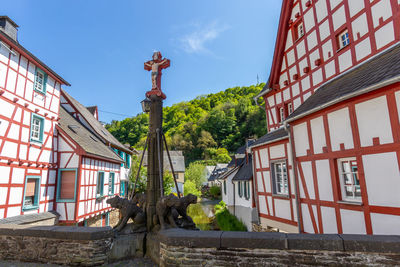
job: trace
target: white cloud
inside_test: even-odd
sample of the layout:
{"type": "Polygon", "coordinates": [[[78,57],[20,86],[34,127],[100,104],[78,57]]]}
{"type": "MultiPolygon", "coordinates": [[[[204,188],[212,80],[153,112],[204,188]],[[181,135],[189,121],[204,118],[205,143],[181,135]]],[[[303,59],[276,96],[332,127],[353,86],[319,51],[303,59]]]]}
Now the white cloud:
{"type": "Polygon", "coordinates": [[[195,25],[195,30],[179,39],[184,50],[188,53],[210,53],[210,51],[206,48],[206,44],[218,38],[220,34],[229,28],[227,25],[222,25],[216,22],[214,22],[207,25],[198,25],[200,24],[195,25]]]}

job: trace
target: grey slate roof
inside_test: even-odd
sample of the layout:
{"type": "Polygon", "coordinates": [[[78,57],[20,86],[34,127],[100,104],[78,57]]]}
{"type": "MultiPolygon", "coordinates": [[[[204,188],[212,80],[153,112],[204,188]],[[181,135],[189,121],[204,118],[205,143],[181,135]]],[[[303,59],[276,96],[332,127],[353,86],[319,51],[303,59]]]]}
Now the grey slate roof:
{"type": "Polygon", "coordinates": [[[335,101],[340,101],[365,93],[364,89],[374,90],[400,81],[400,44],[398,44],[386,50],[355,68],[323,85],[288,117],[286,121],[292,121],[294,118],[304,116],[308,113],[335,104],[335,101]],[[369,88],[376,85],[378,88],[369,88]],[[378,84],[386,83],[382,86],[378,84]]]}
{"type": "Polygon", "coordinates": [[[25,53],[35,61],[40,64],[41,68],[42,67],[53,75],[58,79],[64,83],[65,85],[70,86],[70,84],[66,81],[59,75],[35,56],[31,53],[25,48],[20,44],[14,40],[5,33],[2,31],[0,31],[0,35],[4,37],[15,46],[22,50],[25,53]]]}
{"type": "Polygon", "coordinates": [[[120,162],[124,162],[111,148],[107,146],[97,137],[82,124],[70,114],[61,106],[60,109],[60,120],[58,126],[63,131],[81,147],[86,153],[90,155],[99,156],[103,158],[120,162]]]}
{"type": "Polygon", "coordinates": [[[252,145],[251,147],[256,147],[256,146],[271,142],[273,142],[273,141],[285,138],[285,137],[288,138],[288,134],[286,130],[282,127],[274,131],[272,131],[263,136],[255,141],[252,145]]]}
{"type": "Polygon", "coordinates": [[[218,166],[216,166],[213,172],[209,178],[208,179],[209,182],[217,180],[219,176],[223,174],[228,171],[228,167],[218,168],[218,166]]]}
{"type": "Polygon", "coordinates": [[[228,178],[228,176],[240,168],[240,166],[239,166],[232,168],[225,172],[219,175],[217,179],[220,180],[226,180],[224,179],[228,178]]]}
{"type": "Polygon", "coordinates": [[[245,162],[241,165],[239,170],[235,175],[232,180],[233,181],[248,181],[252,179],[253,173],[253,166],[252,157],[250,153],[248,162],[245,162]]]}
{"type": "MultiPolygon", "coordinates": [[[[173,164],[174,172],[185,172],[185,159],[182,153],[182,151],[169,151],[170,153],[172,164],[173,164]]],[[[164,169],[171,171],[170,165],[167,153],[164,149],[164,169]]],[[[143,160],[143,166],[147,166],[147,152],[146,150],[145,156],[143,160]]],[[[141,157],[141,152],[139,157],[141,157]]]]}
{"type": "Polygon", "coordinates": [[[119,149],[130,154],[132,154],[131,150],[127,148],[116,139],[93,115],[88,109],[67,93],[65,90],[61,89],[62,94],[83,117],[87,122],[96,134],[101,138],[107,143],[110,143],[119,149]]]}

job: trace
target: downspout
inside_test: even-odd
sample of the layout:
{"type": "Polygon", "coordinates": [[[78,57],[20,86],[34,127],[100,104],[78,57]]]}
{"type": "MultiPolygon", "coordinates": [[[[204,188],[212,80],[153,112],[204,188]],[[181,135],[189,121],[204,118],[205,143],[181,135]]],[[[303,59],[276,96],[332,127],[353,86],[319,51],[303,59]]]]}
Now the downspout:
{"type": "Polygon", "coordinates": [[[251,149],[253,160],[253,166],[252,170],[253,174],[252,179],[252,184],[253,198],[252,198],[255,204],[256,211],[257,217],[257,223],[260,225],[261,222],[260,221],[258,202],[258,196],[256,193],[256,185],[255,183],[257,182],[255,178],[256,170],[256,158],[254,154],[254,151],[251,149]],[[257,196],[257,200],[256,198],[257,196]]]}
{"type": "Polygon", "coordinates": [[[296,164],[296,159],[295,154],[294,143],[292,139],[292,133],[290,128],[288,127],[290,126],[286,121],[284,124],[285,131],[288,132],[289,142],[291,150],[292,162],[293,166],[292,166],[294,178],[293,181],[294,181],[295,191],[296,209],[298,225],[298,229],[299,233],[302,233],[302,227],[300,215],[300,201],[299,197],[300,193],[299,192],[297,172],[295,168],[296,164]]]}
{"type": "Polygon", "coordinates": [[[236,196],[235,183],[232,181],[231,180],[233,187],[233,199],[234,197],[233,202],[233,213],[235,214],[232,214],[236,216],[235,209],[236,211],[235,201],[236,197],[234,196],[236,196]]]}

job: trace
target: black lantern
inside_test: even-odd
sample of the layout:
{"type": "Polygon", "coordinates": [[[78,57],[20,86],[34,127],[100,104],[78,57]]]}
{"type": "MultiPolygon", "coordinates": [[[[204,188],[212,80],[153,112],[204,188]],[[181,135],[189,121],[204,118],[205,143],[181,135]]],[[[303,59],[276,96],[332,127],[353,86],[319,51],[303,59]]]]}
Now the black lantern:
{"type": "Polygon", "coordinates": [[[150,99],[146,97],[145,99],[141,101],[142,108],[143,112],[147,113],[150,112],[151,102],[151,100],[150,99]]]}

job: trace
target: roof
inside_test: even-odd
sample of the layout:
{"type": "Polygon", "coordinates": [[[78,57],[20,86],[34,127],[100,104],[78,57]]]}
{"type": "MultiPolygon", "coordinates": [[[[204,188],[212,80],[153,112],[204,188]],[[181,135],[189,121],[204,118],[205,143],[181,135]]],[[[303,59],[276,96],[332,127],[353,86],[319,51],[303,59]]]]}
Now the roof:
{"type": "Polygon", "coordinates": [[[95,115],[97,108],[97,106],[90,106],[85,108],[93,115],[95,115]]]}
{"type": "Polygon", "coordinates": [[[252,144],[252,147],[255,147],[261,145],[266,144],[283,139],[289,138],[288,137],[288,133],[285,129],[285,128],[282,127],[278,129],[270,132],[258,139],[252,144]]]}
{"type": "Polygon", "coordinates": [[[62,94],[67,100],[80,114],[86,121],[95,133],[107,143],[109,143],[119,149],[130,154],[132,154],[132,150],[131,150],[126,147],[115,138],[93,115],[88,109],[67,93],[65,90],[61,89],[62,94]]]}
{"type": "Polygon", "coordinates": [[[217,179],[220,180],[224,180],[229,177],[229,175],[233,173],[238,170],[240,166],[235,166],[237,167],[232,168],[224,173],[220,174],[217,179]]]}
{"type": "MultiPolygon", "coordinates": [[[[182,153],[182,151],[169,151],[171,158],[171,159],[173,166],[174,172],[185,172],[185,159],[182,153]]],[[[164,149],[164,159],[163,157],[164,163],[164,169],[171,171],[169,160],[168,156],[166,151],[164,149]]],[[[145,156],[143,160],[143,166],[147,166],[147,152],[146,150],[145,156]]]]}
{"type": "Polygon", "coordinates": [[[286,121],[291,121],[332,105],[338,102],[374,90],[378,89],[383,87],[400,81],[400,44],[396,44],[396,45],[380,53],[374,57],[359,65],[347,72],[335,78],[323,85],[288,117],[286,121]]]}
{"type": "Polygon", "coordinates": [[[252,157],[249,153],[248,162],[245,162],[241,165],[239,170],[232,179],[232,181],[248,181],[252,179],[253,174],[253,170],[252,157]]]}
{"type": "Polygon", "coordinates": [[[68,86],[70,86],[70,84],[66,81],[59,75],[35,56],[31,53],[25,48],[20,44],[7,35],[5,32],[1,31],[0,32],[0,37],[4,37],[2,38],[7,40],[6,41],[8,44],[13,46],[20,50],[43,68],[49,72],[52,75],[64,84],[68,86]]]}
{"type": "MultiPolygon", "coordinates": [[[[244,145],[239,148],[237,150],[235,154],[245,154],[246,152],[246,145],[244,145]]],[[[249,147],[256,141],[253,139],[248,139],[247,142],[247,146],[249,147]]]]}
{"type": "Polygon", "coordinates": [[[124,162],[110,147],[106,146],[103,142],[84,126],[81,122],[76,119],[70,114],[62,107],[60,107],[60,120],[58,126],[61,130],[80,146],[87,154],[98,156],[107,159],[120,162],[124,162]]]}
{"type": "MultiPolygon", "coordinates": [[[[209,182],[217,180],[220,175],[228,171],[227,167],[226,166],[222,168],[218,168],[218,165],[217,165],[211,175],[208,179],[209,182]]],[[[222,163],[221,165],[223,165],[222,163]]],[[[227,165],[226,163],[225,165],[227,165]]]]}

